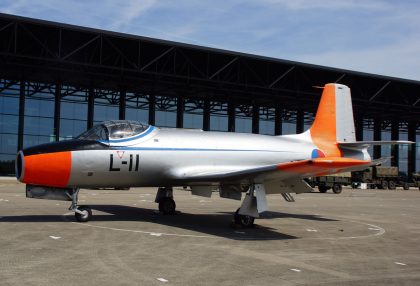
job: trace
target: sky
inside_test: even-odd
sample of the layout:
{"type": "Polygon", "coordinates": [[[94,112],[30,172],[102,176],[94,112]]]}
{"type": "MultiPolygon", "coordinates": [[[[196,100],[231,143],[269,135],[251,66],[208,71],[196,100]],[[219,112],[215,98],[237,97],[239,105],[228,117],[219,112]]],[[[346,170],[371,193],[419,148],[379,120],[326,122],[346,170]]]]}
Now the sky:
{"type": "Polygon", "coordinates": [[[265,56],[403,78],[420,80],[420,1],[414,0],[212,0],[84,0],[0,0],[0,12],[132,34],[265,56]]]}

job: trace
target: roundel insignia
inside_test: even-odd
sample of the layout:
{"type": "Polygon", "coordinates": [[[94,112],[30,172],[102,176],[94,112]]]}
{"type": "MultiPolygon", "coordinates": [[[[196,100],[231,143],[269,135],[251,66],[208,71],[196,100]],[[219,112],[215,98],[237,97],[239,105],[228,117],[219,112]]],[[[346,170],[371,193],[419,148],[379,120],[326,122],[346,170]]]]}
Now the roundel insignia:
{"type": "Polygon", "coordinates": [[[325,155],[322,151],[318,149],[314,149],[311,154],[311,158],[313,159],[317,158],[321,158],[325,157],[325,155]]]}

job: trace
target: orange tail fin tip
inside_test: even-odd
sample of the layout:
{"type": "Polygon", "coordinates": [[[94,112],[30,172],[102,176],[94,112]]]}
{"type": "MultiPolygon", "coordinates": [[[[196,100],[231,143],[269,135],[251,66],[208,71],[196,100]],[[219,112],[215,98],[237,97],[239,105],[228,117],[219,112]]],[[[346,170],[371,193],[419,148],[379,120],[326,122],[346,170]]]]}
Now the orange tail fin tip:
{"type": "Polygon", "coordinates": [[[326,157],[342,157],[342,152],[336,142],[341,141],[354,142],[355,138],[353,113],[351,101],[350,89],[344,85],[334,84],[325,84],[314,122],[310,130],[310,135],[314,143],[320,150],[320,152],[314,150],[312,153],[312,158],[323,157],[318,155],[322,154],[326,157]]]}

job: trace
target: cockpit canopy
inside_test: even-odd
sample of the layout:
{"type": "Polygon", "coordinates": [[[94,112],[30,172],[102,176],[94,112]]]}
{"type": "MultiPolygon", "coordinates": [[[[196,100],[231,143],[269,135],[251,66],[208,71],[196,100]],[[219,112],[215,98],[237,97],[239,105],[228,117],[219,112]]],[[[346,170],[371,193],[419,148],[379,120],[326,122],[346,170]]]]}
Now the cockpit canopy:
{"type": "Polygon", "coordinates": [[[79,135],[76,139],[91,140],[104,140],[106,141],[111,140],[115,140],[134,136],[143,132],[149,127],[149,125],[135,121],[121,120],[114,120],[110,121],[105,121],[101,123],[96,125],[92,128],[79,135]]]}

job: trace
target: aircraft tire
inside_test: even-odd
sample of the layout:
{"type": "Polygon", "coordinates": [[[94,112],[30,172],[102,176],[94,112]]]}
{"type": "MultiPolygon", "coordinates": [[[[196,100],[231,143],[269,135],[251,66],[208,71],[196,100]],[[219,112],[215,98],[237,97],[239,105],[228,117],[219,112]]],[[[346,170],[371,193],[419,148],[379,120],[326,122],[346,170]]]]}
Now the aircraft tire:
{"type": "Polygon", "coordinates": [[[88,222],[92,217],[92,211],[90,207],[86,206],[79,206],[78,209],[79,210],[84,213],[83,215],[79,213],[76,212],[75,215],[77,221],[80,222],[88,222]]]}
{"type": "Polygon", "coordinates": [[[234,218],[234,220],[236,225],[240,225],[241,227],[248,228],[252,227],[254,224],[255,218],[247,215],[240,215],[239,213],[239,209],[240,209],[239,207],[235,213],[234,218]]]}
{"type": "Polygon", "coordinates": [[[171,198],[163,198],[159,203],[159,210],[162,214],[167,215],[171,215],[175,214],[176,206],[176,205],[175,201],[171,198]]]}

